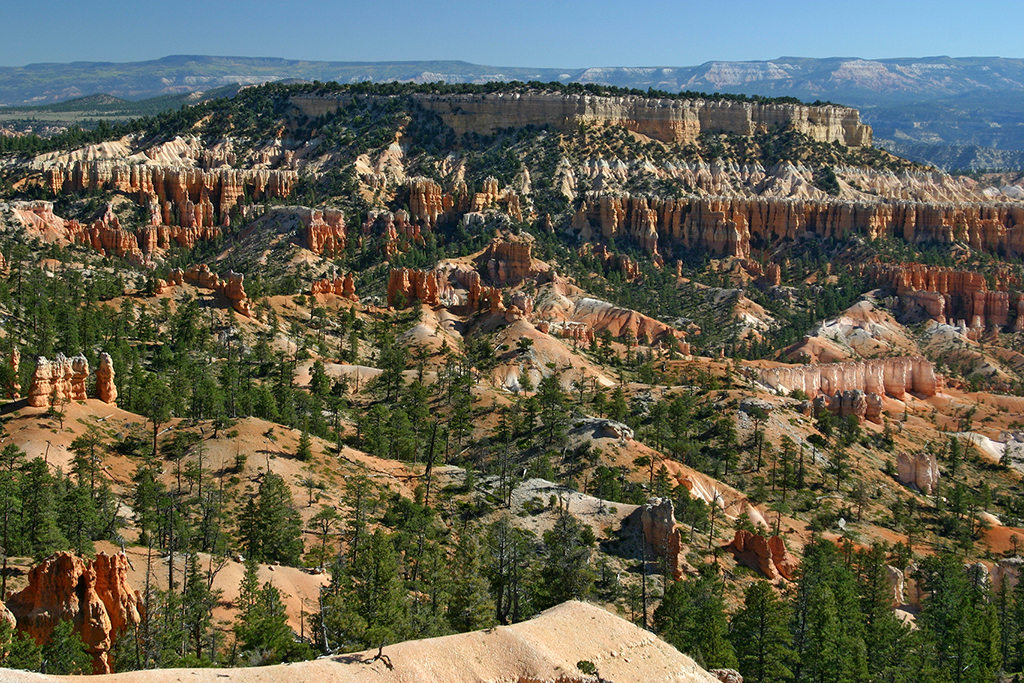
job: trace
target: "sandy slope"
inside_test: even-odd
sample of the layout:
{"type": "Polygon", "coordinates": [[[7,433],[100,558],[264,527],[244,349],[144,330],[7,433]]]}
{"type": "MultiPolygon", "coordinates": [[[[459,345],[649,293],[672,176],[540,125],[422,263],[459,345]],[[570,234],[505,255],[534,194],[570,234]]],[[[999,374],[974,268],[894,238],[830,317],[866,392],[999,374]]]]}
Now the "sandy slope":
{"type": "MultiPolygon", "coordinates": [[[[373,661],[374,652],[364,652],[301,663],[254,669],[180,669],[125,673],[109,676],[89,677],[88,681],[118,683],[229,683],[236,680],[251,683],[337,683],[371,681],[382,683],[468,683],[482,681],[526,683],[594,681],[577,670],[576,663],[582,659],[595,663],[602,678],[620,683],[656,683],[660,681],[683,683],[718,683],[716,679],[657,637],[597,607],[579,602],[568,602],[548,610],[535,619],[507,627],[393,645],[384,650],[394,668],[389,670],[383,661],[373,661]]],[[[16,683],[69,680],[73,677],[52,677],[0,669],[0,680],[16,683]]]]}

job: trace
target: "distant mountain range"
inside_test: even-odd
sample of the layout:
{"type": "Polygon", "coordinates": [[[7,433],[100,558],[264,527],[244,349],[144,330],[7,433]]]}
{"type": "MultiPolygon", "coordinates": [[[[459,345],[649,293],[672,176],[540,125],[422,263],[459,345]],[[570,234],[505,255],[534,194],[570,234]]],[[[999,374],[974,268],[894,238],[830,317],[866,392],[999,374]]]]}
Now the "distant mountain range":
{"type": "MultiPolygon", "coordinates": [[[[789,57],[757,62],[712,62],[690,67],[596,67],[581,69],[537,69],[477,65],[458,61],[382,62],[316,62],[266,58],[173,56],[147,62],[44,64],[0,68],[0,105],[32,108],[101,93],[129,101],[163,98],[144,106],[144,110],[180,105],[188,94],[232,85],[294,80],[353,82],[372,80],[475,82],[505,80],[597,83],[646,90],[722,92],[775,96],[790,95],[807,101],[824,100],[857,106],[883,145],[891,143],[918,160],[975,170],[994,160],[1017,168],[1023,155],[994,154],[991,150],[1024,151],[1024,59],[931,57],[870,60],[851,58],[818,59],[789,57]]],[[[128,113],[139,108],[119,105],[106,107],[128,113]]]]}

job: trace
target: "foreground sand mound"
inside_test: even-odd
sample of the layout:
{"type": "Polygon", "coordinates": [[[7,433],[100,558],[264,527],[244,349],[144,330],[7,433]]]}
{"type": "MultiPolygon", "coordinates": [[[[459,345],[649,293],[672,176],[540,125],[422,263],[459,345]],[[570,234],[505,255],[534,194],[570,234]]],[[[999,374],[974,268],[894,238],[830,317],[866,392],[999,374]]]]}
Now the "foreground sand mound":
{"type": "MultiPolygon", "coordinates": [[[[110,676],[90,676],[88,681],[119,683],[228,683],[235,680],[250,683],[337,683],[371,681],[382,683],[464,683],[490,681],[513,683],[570,683],[596,680],[577,671],[576,662],[586,659],[596,664],[602,677],[620,683],[655,683],[660,681],[684,683],[718,683],[716,679],[685,656],[653,635],[602,609],[579,602],[568,602],[543,612],[538,618],[512,626],[393,645],[383,649],[393,668],[389,669],[383,661],[373,661],[374,650],[295,664],[245,669],[181,669],[134,672],[110,676]]],[[[35,683],[70,679],[0,669],[0,679],[13,683],[35,683]]]]}

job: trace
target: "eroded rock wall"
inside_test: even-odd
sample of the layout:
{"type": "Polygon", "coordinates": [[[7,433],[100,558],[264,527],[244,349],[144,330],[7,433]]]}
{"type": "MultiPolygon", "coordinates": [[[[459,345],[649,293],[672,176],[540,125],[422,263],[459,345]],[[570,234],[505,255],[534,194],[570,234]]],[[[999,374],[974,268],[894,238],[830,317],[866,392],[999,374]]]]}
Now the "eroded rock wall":
{"type": "Polygon", "coordinates": [[[672,574],[675,580],[680,580],[682,576],[682,569],[680,561],[680,555],[682,551],[682,543],[680,531],[677,527],[674,515],[674,507],[671,499],[654,498],[642,507],[641,518],[645,542],[653,548],[656,554],[665,558],[668,569],[672,574]]]}
{"type": "Polygon", "coordinates": [[[28,405],[35,407],[47,407],[71,401],[83,401],[87,399],[86,382],[89,375],[89,364],[83,354],[69,359],[58,352],[56,359],[51,361],[41,356],[37,359],[36,367],[33,373],[28,394],[28,405]]]}
{"type": "Polygon", "coordinates": [[[287,197],[298,178],[297,171],[260,169],[256,170],[231,169],[205,170],[199,168],[128,163],[122,160],[98,159],[54,164],[44,171],[48,186],[54,194],[64,191],[82,192],[97,189],[115,190],[134,197],[141,206],[151,207],[153,224],[211,227],[228,223],[231,211],[244,195],[256,200],[287,197]]]}
{"type": "Polygon", "coordinates": [[[934,492],[940,475],[936,455],[922,452],[913,454],[907,453],[900,453],[897,457],[897,479],[902,483],[915,486],[922,492],[930,495],[934,492]]]}
{"type": "Polygon", "coordinates": [[[771,388],[789,393],[799,390],[811,398],[820,396],[833,397],[837,394],[853,390],[880,395],[885,395],[902,400],[907,392],[928,396],[934,396],[941,386],[940,376],[935,373],[934,366],[930,361],[918,356],[875,359],[856,362],[773,367],[756,369],[760,380],[771,388]]]}
{"type": "Polygon", "coordinates": [[[1021,285],[1020,276],[1008,268],[1001,268],[991,275],[991,289],[985,273],[909,263],[905,264],[875,264],[864,272],[878,285],[886,287],[896,293],[905,312],[917,305],[931,319],[944,324],[961,322],[974,330],[983,330],[986,326],[1007,327],[1012,317],[1015,322],[1015,328],[1024,329],[1024,319],[1020,314],[1024,307],[1024,295],[1010,290],[1021,285]]]}
{"type": "Polygon", "coordinates": [[[869,239],[899,237],[912,244],[935,242],[946,244],[961,240],[976,249],[1011,256],[1024,255],[1024,204],[1006,203],[935,203],[897,200],[867,201],[797,199],[781,197],[706,196],[676,199],[588,193],[572,222],[584,236],[599,231],[604,238],[625,236],[635,239],[652,255],[657,252],[659,242],[669,246],[676,244],[689,248],[703,247],[716,254],[744,258],[750,257],[752,240],[796,239],[808,235],[841,239],[859,235],[869,239]]]}
{"type": "Polygon", "coordinates": [[[132,624],[137,624],[141,621],[142,598],[127,582],[128,560],[124,554],[110,555],[99,553],[93,561],[76,557],[69,552],[59,552],[35,567],[29,573],[27,587],[7,598],[6,605],[16,619],[18,630],[29,633],[40,645],[48,640],[57,624],[63,620],[71,620],[93,658],[94,673],[112,673],[110,651],[117,638],[132,624]]]}

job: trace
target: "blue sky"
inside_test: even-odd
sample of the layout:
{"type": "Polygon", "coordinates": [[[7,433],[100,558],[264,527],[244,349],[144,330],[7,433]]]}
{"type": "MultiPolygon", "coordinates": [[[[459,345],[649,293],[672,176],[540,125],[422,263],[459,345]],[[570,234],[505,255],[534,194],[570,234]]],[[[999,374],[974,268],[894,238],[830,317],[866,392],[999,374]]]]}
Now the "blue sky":
{"type": "Polygon", "coordinates": [[[96,1],[42,0],[7,4],[0,20],[0,66],[17,66],[39,62],[102,61],[140,61],[175,54],[243,56],[335,61],[369,61],[455,59],[487,65],[577,68],[587,66],[689,66],[713,60],[765,60],[782,56],[917,57],[942,55],[1024,57],[1024,42],[1019,38],[1020,2],[945,0],[910,2],[870,0],[837,3],[830,0],[734,0],[626,2],[537,0],[499,3],[487,0],[432,3],[425,0],[382,0],[363,2],[178,1],[122,0],[96,1]]]}

